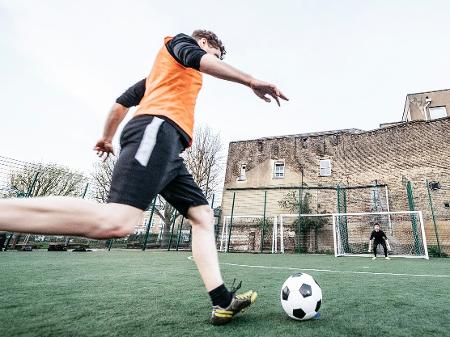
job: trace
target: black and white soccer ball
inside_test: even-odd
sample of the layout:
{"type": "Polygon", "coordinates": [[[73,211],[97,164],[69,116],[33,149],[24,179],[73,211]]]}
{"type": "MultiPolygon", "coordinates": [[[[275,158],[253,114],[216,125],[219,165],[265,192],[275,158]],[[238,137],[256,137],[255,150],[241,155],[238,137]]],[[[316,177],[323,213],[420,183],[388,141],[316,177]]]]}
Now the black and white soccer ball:
{"type": "Polygon", "coordinates": [[[289,317],[298,320],[307,320],[313,318],[318,317],[319,310],[322,302],[322,290],[312,276],[304,273],[296,273],[289,277],[284,283],[281,289],[280,299],[282,307],[289,317]]]}

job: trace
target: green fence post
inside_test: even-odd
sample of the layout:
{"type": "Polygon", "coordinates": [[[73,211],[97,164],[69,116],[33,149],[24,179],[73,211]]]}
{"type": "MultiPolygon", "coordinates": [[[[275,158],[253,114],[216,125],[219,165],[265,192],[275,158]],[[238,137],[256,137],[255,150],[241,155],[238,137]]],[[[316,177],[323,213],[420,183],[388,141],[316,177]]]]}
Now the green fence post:
{"type": "Polygon", "coordinates": [[[184,217],[183,215],[180,226],[179,227],[177,241],[176,246],[176,250],[177,252],[179,248],[179,244],[181,236],[182,228],[184,221],[184,217]]]}
{"type": "Polygon", "coordinates": [[[235,204],[235,200],[236,192],[233,192],[232,206],[231,213],[230,223],[229,228],[228,239],[226,251],[227,253],[229,250],[231,239],[231,234],[233,222],[234,208],[235,204]]]}
{"type": "Polygon", "coordinates": [[[214,209],[214,206],[215,194],[213,194],[211,204],[211,208],[214,209]]]}
{"type": "Polygon", "coordinates": [[[267,191],[265,191],[264,196],[264,202],[263,215],[263,219],[261,231],[261,236],[260,251],[262,254],[263,250],[264,238],[266,222],[266,215],[267,197],[267,191]]]}
{"type": "Polygon", "coordinates": [[[169,239],[168,248],[167,250],[170,251],[172,242],[172,238],[174,229],[177,216],[177,212],[175,209],[175,212],[174,212],[172,221],[170,235],[169,239]]]}
{"type": "Polygon", "coordinates": [[[4,249],[4,251],[7,251],[8,250],[8,246],[14,234],[15,233],[11,233],[6,241],[4,249]]]}
{"type": "MultiPolygon", "coordinates": [[[[339,215],[338,220],[339,232],[344,252],[348,253],[350,252],[348,240],[347,216],[339,215]]],[[[337,203],[338,213],[347,213],[347,204],[346,189],[342,188],[338,185],[336,188],[337,194],[337,203]]]]}
{"type": "Polygon", "coordinates": [[[426,183],[429,200],[430,207],[432,215],[432,219],[433,221],[436,238],[437,245],[438,249],[438,252],[439,256],[442,256],[440,242],[435,216],[433,203],[432,200],[430,189],[428,180],[426,180],[426,183]]]}
{"type": "Polygon", "coordinates": [[[108,240],[108,245],[107,243],[108,251],[110,251],[114,240],[113,239],[109,239],[111,240],[108,240]]]}
{"type": "Polygon", "coordinates": [[[155,208],[156,201],[157,197],[156,196],[153,200],[151,208],[151,212],[148,224],[147,223],[146,233],[144,239],[144,241],[142,249],[144,252],[146,249],[146,247],[148,239],[150,228],[152,221],[153,216],[155,208]]]}
{"type": "Polygon", "coordinates": [[[304,219],[301,215],[303,212],[303,189],[301,186],[299,189],[299,195],[298,212],[297,231],[297,248],[296,246],[297,253],[301,253],[301,232],[303,219],[304,219]]]}
{"type": "Polygon", "coordinates": [[[37,181],[38,175],[39,177],[40,172],[37,172],[36,175],[35,175],[32,183],[26,194],[26,197],[30,197],[33,191],[37,181]]]}
{"type": "MultiPolygon", "coordinates": [[[[417,230],[417,222],[416,217],[414,214],[410,214],[412,227],[413,231],[413,236],[415,247],[415,249],[416,255],[420,255],[420,241],[419,236],[417,230]]],[[[412,186],[410,181],[407,181],[406,187],[407,191],[408,202],[409,210],[411,211],[415,211],[414,199],[413,194],[412,186]]]]}
{"type": "Polygon", "coordinates": [[[216,224],[214,210],[214,206],[215,194],[213,194],[212,197],[211,204],[211,208],[213,211],[213,218],[214,222],[213,227],[214,225],[214,232],[216,238],[216,234],[218,230],[217,225],[219,224],[216,224]]]}

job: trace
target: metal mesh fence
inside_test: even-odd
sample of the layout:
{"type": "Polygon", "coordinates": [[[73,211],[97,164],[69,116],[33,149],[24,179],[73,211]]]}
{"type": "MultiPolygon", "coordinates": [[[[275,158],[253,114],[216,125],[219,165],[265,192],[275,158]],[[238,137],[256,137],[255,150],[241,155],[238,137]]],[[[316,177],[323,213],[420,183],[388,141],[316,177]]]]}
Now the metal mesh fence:
{"type": "MultiPolygon", "coordinates": [[[[450,186],[443,186],[427,181],[410,181],[405,179],[400,186],[390,187],[386,184],[378,184],[363,186],[313,186],[270,188],[237,188],[225,190],[222,203],[222,220],[225,227],[220,228],[225,234],[225,239],[218,240],[218,247],[224,251],[223,242],[224,240],[231,251],[272,252],[281,250],[280,241],[276,245],[273,230],[274,226],[280,226],[279,221],[283,222],[283,250],[287,252],[312,253],[332,253],[334,248],[333,240],[332,213],[364,213],[402,211],[423,211],[423,225],[428,244],[427,248],[431,256],[445,256],[450,253],[450,186]]],[[[341,217],[336,220],[340,223],[341,232],[348,229],[348,218],[341,217]]]]}

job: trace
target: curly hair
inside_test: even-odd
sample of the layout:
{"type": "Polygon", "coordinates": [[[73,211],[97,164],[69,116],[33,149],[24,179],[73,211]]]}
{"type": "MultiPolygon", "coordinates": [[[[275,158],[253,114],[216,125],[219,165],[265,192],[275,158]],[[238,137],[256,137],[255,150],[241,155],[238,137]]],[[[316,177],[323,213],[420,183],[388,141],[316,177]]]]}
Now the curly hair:
{"type": "Polygon", "coordinates": [[[194,31],[191,36],[195,39],[198,40],[202,38],[206,39],[210,47],[216,48],[220,50],[221,55],[220,57],[221,61],[226,53],[225,47],[222,42],[213,31],[203,30],[199,29],[194,31]]]}

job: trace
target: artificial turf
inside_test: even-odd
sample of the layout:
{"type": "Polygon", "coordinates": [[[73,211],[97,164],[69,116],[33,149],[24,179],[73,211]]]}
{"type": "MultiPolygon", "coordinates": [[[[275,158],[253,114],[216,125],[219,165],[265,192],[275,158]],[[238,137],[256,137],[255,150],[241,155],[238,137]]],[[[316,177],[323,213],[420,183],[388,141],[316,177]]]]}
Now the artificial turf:
{"type": "Polygon", "coordinates": [[[237,336],[377,336],[450,336],[450,259],[412,260],[408,259],[372,260],[365,258],[338,258],[316,255],[287,255],[221,254],[220,259],[225,280],[228,284],[234,278],[243,281],[242,291],[251,288],[258,290],[259,296],[256,304],[228,325],[218,327],[209,325],[210,302],[201,282],[189,252],[133,251],[115,250],[82,253],[68,252],[0,252],[0,336],[80,336],[237,336]],[[279,298],[280,287],[286,278],[296,270],[287,268],[319,269],[323,271],[305,271],[314,277],[323,289],[323,301],[320,319],[300,322],[289,319],[282,310],[279,298]],[[229,264],[260,266],[254,268],[229,264]],[[390,273],[407,275],[373,274],[371,273],[390,273]]]}

